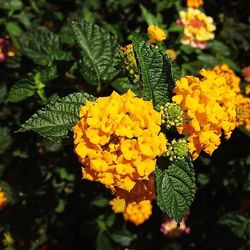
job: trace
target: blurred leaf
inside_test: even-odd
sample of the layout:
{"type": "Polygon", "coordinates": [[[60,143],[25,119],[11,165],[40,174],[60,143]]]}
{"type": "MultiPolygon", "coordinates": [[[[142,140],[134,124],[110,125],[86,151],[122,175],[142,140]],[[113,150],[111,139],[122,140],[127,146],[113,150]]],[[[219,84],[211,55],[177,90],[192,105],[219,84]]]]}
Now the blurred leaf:
{"type": "Polygon", "coordinates": [[[175,23],[172,23],[168,29],[167,28],[168,32],[176,32],[180,33],[183,32],[183,27],[175,23]]]}
{"type": "Polygon", "coordinates": [[[12,137],[10,136],[10,132],[9,128],[5,127],[0,127],[0,154],[4,153],[11,145],[12,141],[12,137]]]}
{"type": "Polygon", "coordinates": [[[7,23],[6,24],[6,29],[9,35],[12,36],[18,37],[22,34],[22,30],[19,26],[18,23],[14,22],[9,22],[7,23]]]}
{"type": "Polygon", "coordinates": [[[130,246],[131,242],[137,238],[137,236],[136,234],[132,234],[131,232],[125,229],[124,229],[122,230],[115,231],[115,232],[110,234],[110,238],[115,242],[124,247],[130,246]]]}
{"type": "Polygon", "coordinates": [[[171,61],[162,51],[146,42],[145,40],[137,36],[133,37],[133,45],[135,52],[136,57],[139,63],[141,77],[143,85],[143,97],[148,100],[152,100],[155,108],[158,109],[168,101],[170,100],[170,96],[171,90],[174,85],[174,81],[171,69],[171,61]]]}
{"type": "Polygon", "coordinates": [[[12,189],[8,183],[4,181],[0,181],[0,187],[4,193],[7,198],[9,204],[13,204],[15,200],[14,193],[12,189]]]}
{"type": "Polygon", "coordinates": [[[84,105],[87,99],[92,100],[94,97],[86,93],[75,93],[59,99],[54,102],[48,103],[44,108],[40,110],[36,113],[23,124],[18,132],[24,132],[28,130],[32,130],[49,139],[55,142],[59,142],[68,135],[68,130],[72,129],[72,128],[76,123],[79,119],[79,112],[80,106],[84,105]]]}
{"type": "Polygon", "coordinates": [[[109,201],[108,199],[101,196],[97,196],[91,203],[93,205],[99,207],[104,207],[108,206],[109,202],[109,201]]]}
{"type": "Polygon", "coordinates": [[[197,56],[199,57],[196,58],[199,58],[197,59],[203,62],[203,67],[208,68],[210,68],[216,65],[220,64],[220,62],[217,58],[213,56],[208,54],[203,53],[197,56]]]}
{"type": "Polygon", "coordinates": [[[214,53],[212,54],[226,56],[230,56],[230,50],[228,46],[222,42],[217,40],[213,40],[213,41],[208,42],[207,47],[207,49],[209,49],[214,53]]]}
{"type": "Polygon", "coordinates": [[[105,232],[99,232],[99,233],[96,240],[96,250],[112,250],[113,248],[111,243],[110,240],[105,232]]]}
{"type": "Polygon", "coordinates": [[[62,213],[64,211],[65,207],[65,201],[63,199],[59,199],[57,207],[55,208],[55,212],[58,213],[62,213]]]}
{"type": "Polygon", "coordinates": [[[21,0],[9,0],[7,1],[3,0],[2,2],[1,0],[0,9],[11,10],[11,11],[20,10],[23,8],[23,4],[21,0]]]}
{"type": "Polygon", "coordinates": [[[4,100],[7,93],[7,89],[6,84],[5,84],[1,82],[0,83],[0,102],[1,104],[4,100]]]}
{"type": "Polygon", "coordinates": [[[193,168],[193,164],[191,159],[187,158],[184,160],[177,160],[170,165],[167,169],[163,169],[158,167],[156,171],[156,190],[157,196],[156,198],[158,206],[160,207],[162,211],[167,213],[171,218],[179,222],[182,220],[186,213],[194,198],[195,192],[195,174],[193,168]]]}
{"type": "Polygon", "coordinates": [[[230,230],[240,238],[245,239],[250,239],[250,218],[239,212],[229,212],[221,217],[218,222],[219,222],[219,224],[227,226],[230,230]]]}
{"type": "Polygon", "coordinates": [[[142,5],[140,3],[140,7],[142,14],[142,16],[148,25],[152,25],[151,24],[159,26],[160,24],[157,18],[151,13],[142,5]]]}
{"type": "Polygon", "coordinates": [[[110,81],[119,73],[119,70],[115,68],[116,64],[114,59],[119,50],[119,46],[115,37],[112,36],[104,30],[98,26],[84,21],[72,21],[71,26],[74,36],[81,53],[81,59],[80,63],[81,67],[81,72],[85,80],[90,84],[97,86],[97,91],[101,90],[102,83],[110,81]]]}

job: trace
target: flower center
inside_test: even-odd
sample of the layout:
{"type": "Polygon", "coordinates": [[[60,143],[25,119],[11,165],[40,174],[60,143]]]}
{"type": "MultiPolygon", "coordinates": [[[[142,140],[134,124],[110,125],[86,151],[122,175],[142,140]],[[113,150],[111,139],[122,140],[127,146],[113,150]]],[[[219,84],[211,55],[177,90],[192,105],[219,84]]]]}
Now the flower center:
{"type": "Polygon", "coordinates": [[[205,23],[202,21],[198,19],[194,19],[190,21],[189,25],[195,28],[200,29],[200,28],[205,26],[205,23]]]}

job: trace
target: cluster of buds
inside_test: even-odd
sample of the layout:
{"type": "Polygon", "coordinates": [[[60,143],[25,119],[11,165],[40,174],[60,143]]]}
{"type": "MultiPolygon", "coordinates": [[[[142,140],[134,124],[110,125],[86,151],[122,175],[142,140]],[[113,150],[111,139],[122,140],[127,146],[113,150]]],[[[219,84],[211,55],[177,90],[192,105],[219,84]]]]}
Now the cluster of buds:
{"type": "Polygon", "coordinates": [[[135,55],[132,44],[129,44],[121,48],[122,54],[123,52],[124,58],[125,68],[129,75],[131,77],[135,79],[135,81],[138,81],[139,79],[139,72],[136,60],[135,55]]]}
{"type": "Polygon", "coordinates": [[[169,157],[169,160],[172,161],[184,159],[188,154],[188,144],[186,140],[182,138],[182,139],[175,140],[174,138],[171,142],[170,144],[169,142],[167,146],[168,150],[168,151],[163,154],[168,157],[169,157]]]}
{"type": "Polygon", "coordinates": [[[180,126],[184,122],[183,117],[184,112],[183,111],[180,105],[173,103],[168,102],[164,105],[166,106],[161,106],[160,108],[162,116],[162,124],[164,124],[167,129],[171,129],[170,128],[175,126],[176,127],[180,126]]]}
{"type": "Polygon", "coordinates": [[[5,37],[4,38],[0,38],[0,62],[4,62],[8,57],[11,57],[15,55],[15,52],[12,45],[11,44],[9,39],[5,37]]]}

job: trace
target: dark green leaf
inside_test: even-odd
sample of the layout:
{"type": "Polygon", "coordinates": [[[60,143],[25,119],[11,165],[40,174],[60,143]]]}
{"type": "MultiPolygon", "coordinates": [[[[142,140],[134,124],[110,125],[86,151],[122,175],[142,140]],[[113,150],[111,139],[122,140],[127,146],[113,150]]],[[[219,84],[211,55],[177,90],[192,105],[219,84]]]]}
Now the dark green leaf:
{"type": "Polygon", "coordinates": [[[127,247],[125,246],[129,246],[132,242],[132,241],[136,239],[138,237],[134,234],[133,234],[129,231],[125,229],[119,231],[117,231],[113,233],[110,234],[110,238],[114,241],[122,246],[127,247]]]}
{"type": "Polygon", "coordinates": [[[177,160],[170,165],[167,169],[163,169],[158,166],[156,173],[156,181],[157,203],[162,211],[167,213],[171,218],[179,222],[180,223],[192,202],[194,198],[195,192],[195,176],[191,159],[187,158],[183,160],[177,160]]]}
{"type": "Polygon", "coordinates": [[[10,131],[9,128],[5,127],[0,127],[0,154],[4,153],[10,146],[12,142],[12,139],[10,135],[10,131]]]}
{"type": "Polygon", "coordinates": [[[56,142],[60,142],[63,138],[67,137],[68,131],[70,129],[74,126],[79,119],[79,110],[81,105],[84,105],[87,99],[93,100],[95,98],[85,93],[75,93],[67,96],[63,98],[58,99],[54,102],[48,103],[44,108],[40,110],[36,113],[22,125],[22,127],[18,132],[23,132],[28,130],[32,130],[49,139],[56,142]]]}
{"type": "Polygon", "coordinates": [[[36,63],[40,65],[46,66],[51,65],[53,61],[58,60],[67,60],[69,59],[71,55],[67,52],[65,52],[60,49],[59,36],[55,34],[49,30],[45,28],[40,28],[32,32],[32,34],[28,33],[22,36],[20,41],[21,45],[21,49],[24,55],[25,55],[31,59],[36,63]]]}
{"type": "Polygon", "coordinates": [[[9,92],[7,99],[7,101],[15,103],[23,100],[35,94],[36,90],[36,87],[35,82],[28,78],[26,78],[19,81],[15,84],[12,87],[9,92]]]}
{"type": "Polygon", "coordinates": [[[119,46],[115,37],[114,37],[98,26],[84,21],[72,21],[71,25],[74,35],[76,41],[81,53],[81,71],[83,76],[88,83],[98,87],[96,88],[100,91],[102,82],[111,81],[119,72],[119,70],[115,68],[117,62],[114,59],[119,50],[119,46]]]}
{"type": "Polygon", "coordinates": [[[231,212],[226,214],[219,219],[219,224],[227,226],[230,230],[240,238],[245,239],[249,239],[250,237],[250,218],[244,215],[239,212],[231,212]]]}
{"type": "Polygon", "coordinates": [[[133,38],[133,44],[136,57],[139,63],[140,70],[143,87],[143,95],[145,99],[153,101],[154,106],[158,109],[168,101],[170,100],[170,90],[174,85],[174,81],[171,69],[171,60],[161,51],[155,47],[151,45],[144,40],[137,36],[133,38]]]}
{"type": "Polygon", "coordinates": [[[96,250],[112,250],[113,248],[111,244],[110,240],[105,232],[99,232],[99,233],[96,240],[96,250]]]}

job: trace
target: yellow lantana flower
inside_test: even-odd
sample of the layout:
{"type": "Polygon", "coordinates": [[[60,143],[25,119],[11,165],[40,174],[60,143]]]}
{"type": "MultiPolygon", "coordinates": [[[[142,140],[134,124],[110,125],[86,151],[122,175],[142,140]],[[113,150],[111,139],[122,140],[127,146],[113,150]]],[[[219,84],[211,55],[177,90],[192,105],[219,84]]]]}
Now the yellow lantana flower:
{"type": "Polygon", "coordinates": [[[80,110],[80,120],[73,129],[74,137],[75,151],[84,167],[82,168],[83,178],[93,181],[100,182],[113,191],[118,188],[124,190],[131,191],[137,182],[143,180],[148,180],[150,174],[155,171],[156,157],[162,155],[166,150],[166,137],[160,132],[161,116],[160,112],[155,111],[151,101],[146,101],[135,96],[133,92],[129,90],[126,94],[122,95],[114,92],[108,97],[100,97],[94,102],[87,101],[85,106],[82,106],[80,110]]]}
{"type": "Polygon", "coordinates": [[[184,118],[188,121],[178,128],[178,130],[181,134],[188,135],[189,150],[194,160],[197,158],[202,150],[211,155],[215,149],[220,145],[220,137],[224,134],[227,140],[230,138],[231,134],[235,127],[236,111],[235,103],[236,99],[236,94],[227,82],[225,77],[208,70],[202,69],[199,73],[204,77],[201,79],[191,76],[187,76],[182,78],[176,82],[176,86],[173,91],[176,95],[172,98],[176,103],[181,105],[185,113],[184,118]]]}
{"type": "Polygon", "coordinates": [[[134,202],[130,203],[129,202],[124,213],[124,219],[132,222],[136,225],[139,225],[145,222],[151,216],[152,212],[152,206],[150,201],[149,200],[145,200],[138,203],[134,202]]]}
{"type": "Polygon", "coordinates": [[[218,65],[214,67],[211,71],[218,75],[223,76],[227,79],[226,80],[227,83],[234,92],[239,93],[240,91],[240,79],[235,73],[227,64],[222,64],[224,65],[218,65]]]}
{"type": "Polygon", "coordinates": [[[158,26],[154,25],[149,25],[147,30],[149,34],[151,37],[149,41],[147,42],[151,43],[155,41],[160,41],[158,42],[165,40],[167,37],[166,33],[160,28],[158,26]]]}
{"type": "Polygon", "coordinates": [[[214,39],[214,32],[216,28],[213,22],[213,18],[208,16],[204,13],[197,9],[190,8],[189,7],[187,11],[179,11],[180,17],[179,23],[182,27],[183,25],[184,32],[181,40],[182,44],[187,45],[189,45],[193,47],[198,47],[202,49],[206,48],[206,41],[213,39],[214,39]]]}
{"type": "Polygon", "coordinates": [[[198,8],[203,5],[203,0],[187,0],[187,7],[192,8],[198,8]]]}

